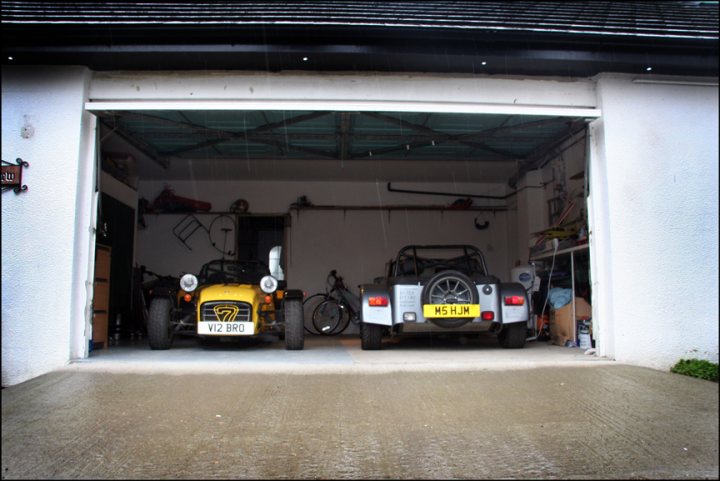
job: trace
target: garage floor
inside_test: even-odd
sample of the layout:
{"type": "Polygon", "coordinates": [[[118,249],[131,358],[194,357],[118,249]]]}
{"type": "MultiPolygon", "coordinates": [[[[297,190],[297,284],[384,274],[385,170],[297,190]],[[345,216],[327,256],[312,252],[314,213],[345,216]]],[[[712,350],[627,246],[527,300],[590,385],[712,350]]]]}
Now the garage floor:
{"type": "Polygon", "coordinates": [[[487,478],[664,479],[669,478],[718,479],[718,384],[655,370],[617,364],[574,349],[533,342],[524,350],[501,350],[492,337],[461,341],[456,339],[406,340],[376,352],[360,351],[358,338],[308,338],[305,351],[289,352],[272,339],[202,349],[192,340],[181,341],[169,351],[150,351],[142,340],[93,352],[90,358],[2,391],[2,479],[115,478],[232,478],[312,479],[402,478],[410,479],[487,478]]]}
{"type": "Polygon", "coordinates": [[[272,336],[240,339],[214,346],[202,347],[192,337],[178,337],[169,351],[153,351],[148,348],[146,340],[125,341],[119,346],[110,345],[108,349],[94,350],[88,358],[68,368],[98,371],[165,373],[213,372],[219,373],[258,372],[322,373],[371,372],[375,373],[403,370],[459,370],[521,368],[556,365],[559,361],[566,365],[584,365],[588,363],[609,362],[578,348],[567,348],[553,345],[547,342],[529,342],[523,350],[501,349],[494,334],[484,333],[478,338],[443,337],[384,338],[382,351],[377,352],[361,350],[359,335],[333,336],[307,336],[304,351],[286,351],[283,343],[272,336]]]}

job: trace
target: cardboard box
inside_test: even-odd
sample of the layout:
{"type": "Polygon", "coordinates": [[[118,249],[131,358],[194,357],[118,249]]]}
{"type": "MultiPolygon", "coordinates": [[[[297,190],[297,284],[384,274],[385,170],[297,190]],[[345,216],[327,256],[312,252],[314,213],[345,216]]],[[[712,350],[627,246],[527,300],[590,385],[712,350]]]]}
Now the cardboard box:
{"type": "Polygon", "coordinates": [[[108,336],[108,313],[93,313],[92,334],[92,340],[95,348],[103,349],[107,348],[108,336]]]}
{"type": "Polygon", "coordinates": [[[96,281],[94,285],[93,310],[107,312],[109,309],[109,295],[110,291],[109,286],[109,282],[105,281],[96,281]]]}
{"type": "Polygon", "coordinates": [[[105,280],[109,280],[110,276],[111,254],[111,248],[99,245],[98,245],[96,250],[95,271],[95,278],[105,280]]]}
{"type": "Polygon", "coordinates": [[[577,320],[585,318],[591,318],[592,314],[591,306],[582,298],[576,296],[575,301],[575,315],[573,319],[573,306],[572,302],[558,309],[552,309],[550,312],[550,321],[549,319],[550,334],[553,344],[563,346],[569,340],[577,344],[577,320]]]}

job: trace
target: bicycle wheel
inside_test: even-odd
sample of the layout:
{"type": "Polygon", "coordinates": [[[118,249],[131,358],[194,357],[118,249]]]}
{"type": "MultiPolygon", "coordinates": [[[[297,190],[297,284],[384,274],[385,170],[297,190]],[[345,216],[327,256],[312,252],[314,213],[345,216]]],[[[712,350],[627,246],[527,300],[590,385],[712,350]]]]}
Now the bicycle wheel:
{"type": "Polygon", "coordinates": [[[305,325],[305,330],[309,333],[315,335],[320,335],[321,333],[315,330],[312,322],[313,314],[317,306],[328,298],[327,294],[323,293],[316,293],[306,298],[303,302],[303,306],[305,325]]]}
{"type": "Polygon", "coordinates": [[[339,304],[340,310],[340,316],[339,321],[336,326],[328,335],[336,335],[340,334],[346,330],[348,326],[351,319],[351,314],[349,308],[344,304],[339,304]]]}
{"type": "Polygon", "coordinates": [[[312,320],[314,328],[321,334],[326,335],[333,335],[342,317],[342,310],[337,301],[331,298],[328,298],[320,303],[313,311],[312,320]]]}

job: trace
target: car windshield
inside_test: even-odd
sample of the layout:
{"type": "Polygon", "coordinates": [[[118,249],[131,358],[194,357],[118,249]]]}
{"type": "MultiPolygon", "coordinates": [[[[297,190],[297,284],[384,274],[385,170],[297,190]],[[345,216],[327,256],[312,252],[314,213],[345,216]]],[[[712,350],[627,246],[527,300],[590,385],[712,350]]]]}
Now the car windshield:
{"type": "Polygon", "coordinates": [[[445,270],[456,270],[470,276],[475,275],[488,275],[483,255],[477,248],[467,245],[451,245],[449,246],[407,246],[400,250],[393,266],[394,276],[427,276],[445,270]]]}
{"type": "Polygon", "coordinates": [[[202,268],[198,277],[199,284],[233,283],[258,284],[263,277],[270,274],[269,269],[266,264],[256,261],[216,260],[207,263],[202,268]]]}

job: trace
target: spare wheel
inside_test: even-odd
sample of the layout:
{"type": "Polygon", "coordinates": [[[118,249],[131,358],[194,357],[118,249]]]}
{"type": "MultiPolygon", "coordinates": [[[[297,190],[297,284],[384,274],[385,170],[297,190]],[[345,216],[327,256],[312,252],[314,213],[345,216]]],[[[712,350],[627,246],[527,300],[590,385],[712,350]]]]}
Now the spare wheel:
{"type": "MultiPolygon", "coordinates": [[[[421,295],[422,305],[431,304],[478,304],[479,300],[477,288],[473,281],[465,274],[456,270],[449,270],[438,273],[430,279],[424,287],[421,295]]],[[[462,318],[432,318],[428,317],[427,319],[440,327],[447,328],[454,328],[459,327],[471,321],[472,318],[460,317],[462,318]]]]}

